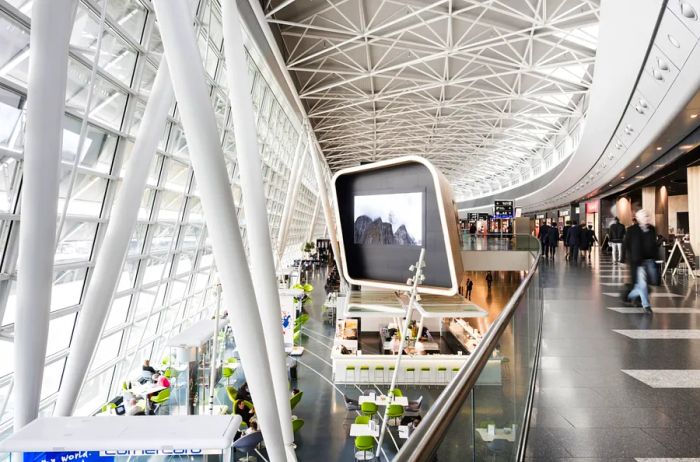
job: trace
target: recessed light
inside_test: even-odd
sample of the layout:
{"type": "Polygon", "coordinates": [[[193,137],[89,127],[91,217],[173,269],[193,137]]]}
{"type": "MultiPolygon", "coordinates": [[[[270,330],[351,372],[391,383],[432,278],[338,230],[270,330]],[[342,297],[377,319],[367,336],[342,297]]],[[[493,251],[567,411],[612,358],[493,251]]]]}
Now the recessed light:
{"type": "Polygon", "coordinates": [[[659,145],[656,149],[657,151],[661,151],[662,149],[661,145],[660,147],[659,145]]]}
{"type": "Polygon", "coordinates": [[[640,168],[640,165],[636,165],[636,168],[640,168]]]}
{"type": "Polygon", "coordinates": [[[697,118],[698,114],[692,114],[691,113],[690,118],[695,119],[693,118],[697,118]]]}
{"type": "Polygon", "coordinates": [[[623,176],[621,176],[621,179],[625,179],[625,177],[623,176]]]}

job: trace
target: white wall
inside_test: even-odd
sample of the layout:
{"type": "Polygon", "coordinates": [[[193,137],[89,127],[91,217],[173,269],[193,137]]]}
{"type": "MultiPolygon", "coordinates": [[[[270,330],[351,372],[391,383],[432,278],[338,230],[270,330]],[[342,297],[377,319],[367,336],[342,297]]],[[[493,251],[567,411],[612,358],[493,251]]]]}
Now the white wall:
{"type": "Polygon", "coordinates": [[[668,199],[669,233],[676,232],[677,225],[676,214],[678,212],[688,212],[688,195],[676,195],[674,196],[669,196],[668,199]]]}

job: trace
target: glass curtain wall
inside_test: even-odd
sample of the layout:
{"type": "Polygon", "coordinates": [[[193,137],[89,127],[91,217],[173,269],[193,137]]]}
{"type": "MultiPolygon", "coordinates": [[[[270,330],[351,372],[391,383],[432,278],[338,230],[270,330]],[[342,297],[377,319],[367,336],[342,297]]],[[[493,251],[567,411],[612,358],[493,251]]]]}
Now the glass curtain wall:
{"type": "MultiPolygon", "coordinates": [[[[115,195],[119,189],[163,51],[154,12],[148,0],[81,0],[71,38],[63,140],[63,157],[58,208],[60,235],[56,248],[49,339],[41,397],[41,414],[51,414],[59,388],[74,327],[109,218],[115,195]],[[81,126],[87,114],[87,132],[81,143],[81,126]],[[86,108],[91,84],[93,101],[86,108]],[[97,62],[95,81],[90,77],[97,62]]],[[[92,414],[116,391],[130,367],[147,357],[159,363],[166,339],[214,309],[216,269],[186,142],[174,100],[166,127],[151,167],[135,227],[106,322],[75,413],[92,414]]],[[[0,199],[0,397],[0,438],[12,432],[13,342],[18,229],[22,221],[20,200],[31,14],[31,0],[0,1],[0,199]]],[[[301,122],[281,97],[253,48],[249,49],[248,62],[260,144],[271,236],[275,246],[301,122]]],[[[196,0],[196,30],[232,184],[232,189],[245,243],[246,237],[226,80],[220,6],[218,1],[196,0]]],[[[311,232],[313,240],[326,234],[322,208],[311,230],[310,226],[318,191],[312,173],[306,173],[296,199],[286,254],[294,254],[311,232]]],[[[302,169],[313,172],[308,155],[302,169]]]]}

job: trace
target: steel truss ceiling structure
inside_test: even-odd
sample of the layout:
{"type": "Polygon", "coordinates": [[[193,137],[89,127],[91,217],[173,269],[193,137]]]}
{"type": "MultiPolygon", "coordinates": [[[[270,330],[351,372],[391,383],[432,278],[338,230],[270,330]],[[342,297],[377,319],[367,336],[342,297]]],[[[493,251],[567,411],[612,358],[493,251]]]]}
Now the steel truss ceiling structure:
{"type": "Polygon", "coordinates": [[[412,153],[431,159],[449,177],[459,198],[477,196],[532,177],[537,166],[585,112],[583,100],[591,85],[599,19],[599,0],[290,0],[261,0],[268,21],[278,35],[278,41],[331,170],[412,153]]]}

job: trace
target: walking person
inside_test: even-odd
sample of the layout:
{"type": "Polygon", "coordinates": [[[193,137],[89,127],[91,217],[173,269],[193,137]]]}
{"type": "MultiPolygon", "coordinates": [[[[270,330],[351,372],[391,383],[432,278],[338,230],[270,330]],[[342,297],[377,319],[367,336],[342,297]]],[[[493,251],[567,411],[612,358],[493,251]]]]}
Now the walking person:
{"type": "Polygon", "coordinates": [[[567,241],[569,248],[569,260],[574,261],[578,261],[579,246],[581,242],[581,228],[577,225],[577,221],[573,219],[572,225],[567,234],[567,241]]]}
{"type": "Polygon", "coordinates": [[[580,229],[579,248],[581,259],[584,260],[588,257],[589,259],[589,251],[591,243],[589,233],[584,222],[579,225],[580,229]]]}
{"type": "Polygon", "coordinates": [[[469,277],[467,280],[466,287],[466,291],[468,300],[471,300],[471,295],[473,287],[473,282],[469,277]]]}
{"type": "Polygon", "coordinates": [[[538,237],[541,243],[543,254],[543,258],[547,259],[548,255],[548,236],[550,227],[545,223],[539,227],[539,233],[538,237]]]}
{"type": "Polygon", "coordinates": [[[651,216],[647,210],[641,209],[635,215],[636,223],[627,229],[624,241],[625,260],[630,264],[631,284],[632,288],[625,298],[627,302],[633,302],[638,296],[641,300],[642,307],[651,314],[652,310],[650,305],[648,283],[656,284],[658,276],[655,263],[656,247],[656,230],[651,224],[651,216]]]}
{"type": "Polygon", "coordinates": [[[593,225],[588,225],[587,235],[589,242],[589,246],[588,257],[589,261],[591,257],[591,251],[594,245],[594,243],[598,243],[598,240],[593,229],[593,225]]]}
{"type": "Polygon", "coordinates": [[[608,237],[609,241],[612,251],[612,259],[614,263],[619,263],[621,260],[622,246],[625,236],[626,229],[620,222],[619,218],[615,217],[613,222],[609,228],[608,233],[608,237]]]}
{"type": "Polygon", "coordinates": [[[550,257],[553,259],[555,255],[556,250],[558,246],[559,236],[559,229],[554,225],[550,227],[548,234],[548,241],[550,257]]]}
{"type": "Polygon", "coordinates": [[[566,260],[569,260],[570,256],[570,250],[568,242],[568,234],[571,228],[571,221],[567,220],[564,227],[563,226],[562,235],[562,241],[563,239],[566,254],[565,257],[566,260]]]}
{"type": "Polygon", "coordinates": [[[486,276],[486,280],[489,293],[491,290],[493,280],[493,276],[491,272],[492,271],[488,271],[486,276]]]}

